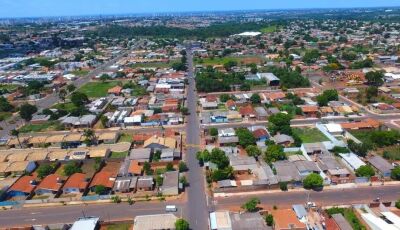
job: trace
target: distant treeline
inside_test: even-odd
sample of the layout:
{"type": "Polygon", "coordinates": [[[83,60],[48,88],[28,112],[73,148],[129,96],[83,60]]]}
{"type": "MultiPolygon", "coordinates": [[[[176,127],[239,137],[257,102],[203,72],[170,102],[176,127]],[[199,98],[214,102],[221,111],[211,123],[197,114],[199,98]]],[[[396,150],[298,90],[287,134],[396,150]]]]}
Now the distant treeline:
{"type": "Polygon", "coordinates": [[[90,31],[88,35],[92,35],[101,37],[116,38],[150,37],[182,38],[201,38],[220,37],[227,36],[240,33],[247,31],[258,31],[269,26],[274,25],[282,24],[282,22],[274,22],[272,23],[229,23],[215,24],[208,27],[195,29],[191,30],[190,29],[174,28],[164,26],[142,27],[132,27],[116,25],[112,25],[104,26],[99,28],[95,31],[90,31]]]}

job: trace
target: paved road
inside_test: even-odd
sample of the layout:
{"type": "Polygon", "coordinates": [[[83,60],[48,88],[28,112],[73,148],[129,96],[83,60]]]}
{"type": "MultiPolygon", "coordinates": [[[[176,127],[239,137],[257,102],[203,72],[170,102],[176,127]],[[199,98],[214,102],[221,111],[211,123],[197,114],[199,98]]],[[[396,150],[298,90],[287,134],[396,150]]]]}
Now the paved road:
{"type": "MultiPolygon", "coordinates": [[[[199,149],[196,147],[189,147],[187,150],[186,158],[189,170],[188,179],[190,185],[187,189],[188,197],[187,207],[188,215],[188,220],[190,223],[190,227],[197,230],[208,229],[208,212],[205,191],[205,183],[202,168],[200,167],[196,158],[196,154],[199,149]]],[[[193,69],[193,58],[190,50],[187,51],[189,72],[188,73],[189,83],[187,92],[187,106],[190,114],[187,118],[186,135],[186,144],[190,146],[193,145],[198,145],[200,142],[200,133],[199,120],[196,112],[197,102],[197,94],[195,90],[195,83],[193,69]]]]}
{"type": "Polygon", "coordinates": [[[270,207],[274,205],[281,207],[287,207],[293,204],[302,204],[306,203],[309,195],[310,201],[315,202],[319,205],[325,206],[338,205],[347,205],[352,204],[367,203],[378,197],[383,201],[389,201],[398,200],[400,197],[400,185],[388,185],[386,186],[377,186],[369,187],[349,188],[342,190],[325,190],[321,192],[314,192],[316,191],[287,192],[253,195],[234,196],[225,198],[216,198],[216,207],[219,209],[226,209],[235,206],[240,206],[252,197],[258,197],[261,201],[262,205],[266,205],[270,207]]]}
{"type": "Polygon", "coordinates": [[[93,216],[100,217],[103,221],[116,220],[134,219],[135,216],[142,215],[158,214],[165,213],[165,206],[169,204],[177,205],[178,211],[177,216],[181,216],[182,213],[185,218],[185,213],[184,206],[180,205],[177,201],[172,202],[161,202],[156,201],[152,202],[139,202],[129,206],[127,203],[113,204],[109,204],[75,205],[70,206],[38,208],[27,208],[3,211],[0,211],[0,227],[27,226],[38,224],[72,223],[84,215],[87,216],[93,216]]]}
{"type": "MultiPolygon", "coordinates": [[[[72,84],[79,88],[83,85],[90,81],[93,77],[105,71],[109,66],[113,65],[122,58],[128,52],[124,52],[116,57],[102,64],[92,71],[87,75],[79,78],[73,81],[72,84]]],[[[57,93],[53,93],[46,96],[46,97],[36,101],[35,104],[40,111],[44,109],[49,108],[60,101],[60,99],[57,93]]],[[[10,131],[17,128],[24,124],[23,120],[18,117],[14,117],[15,123],[11,124],[8,122],[4,121],[0,123],[0,128],[1,126],[0,135],[1,137],[9,135],[10,131]]]]}

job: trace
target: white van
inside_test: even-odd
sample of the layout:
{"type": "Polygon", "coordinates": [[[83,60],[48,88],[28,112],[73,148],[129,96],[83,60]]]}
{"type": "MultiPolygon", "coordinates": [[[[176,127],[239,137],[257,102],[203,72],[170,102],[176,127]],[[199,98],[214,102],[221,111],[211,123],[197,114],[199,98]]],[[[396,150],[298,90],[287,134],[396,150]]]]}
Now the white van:
{"type": "Polygon", "coordinates": [[[177,211],[177,207],[174,205],[167,205],[165,209],[166,212],[176,212],[177,211]]]}

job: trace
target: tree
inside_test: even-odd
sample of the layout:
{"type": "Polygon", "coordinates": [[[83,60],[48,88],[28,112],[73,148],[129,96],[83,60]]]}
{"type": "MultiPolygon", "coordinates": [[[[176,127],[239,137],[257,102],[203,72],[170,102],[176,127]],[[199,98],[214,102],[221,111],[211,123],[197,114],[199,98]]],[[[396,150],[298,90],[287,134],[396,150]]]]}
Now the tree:
{"type": "Polygon", "coordinates": [[[0,112],[9,112],[13,110],[14,108],[14,106],[10,104],[8,100],[2,96],[0,98],[0,112]]]}
{"type": "Polygon", "coordinates": [[[371,166],[367,165],[362,165],[364,166],[360,166],[357,170],[356,168],[355,174],[356,172],[356,176],[361,177],[371,177],[375,175],[375,171],[374,170],[371,166]]]}
{"type": "Polygon", "coordinates": [[[392,168],[391,174],[391,178],[394,180],[400,180],[400,166],[395,167],[393,170],[392,168]]]}
{"type": "Polygon", "coordinates": [[[175,171],[175,170],[172,163],[170,162],[168,163],[167,164],[165,169],[167,170],[165,171],[175,171]]]}
{"type": "Polygon", "coordinates": [[[282,191],[287,191],[288,190],[287,183],[288,182],[279,182],[279,186],[282,191]]]}
{"type": "Polygon", "coordinates": [[[253,145],[250,145],[246,147],[246,151],[249,156],[258,157],[260,154],[261,156],[261,151],[257,146],[253,145]]]}
{"type": "Polygon", "coordinates": [[[372,148],[371,144],[364,143],[360,143],[360,144],[354,142],[353,140],[349,139],[347,142],[349,149],[357,155],[361,157],[365,157],[370,149],[372,148]]]}
{"type": "Polygon", "coordinates": [[[222,169],[213,170],[211,174],[211,177],[214,182],[223,180],[230,179],[233,177],[233,173],[234,171],[232,167],[230,166],[228,166],[222,169]]]}
{"type": "Polygon", "coordinates": [[[175,229],[178,230],[188,230],[190,229],[189,224],[186,220],[182,219],[178,219],[175,223],[175,229]]]}
{"type": "Polygon", "coordinates": [[[159,187],[163,185],[163,177],[159,175],[157,175],[155,179],[157,187],[159,187]]]}
{"type": "Polygon", "coordinates": [[[10,131],[10,135],[16,137],[19,144],[20,148],[22,148],[22,145],[19,138],[19,134],[20,132],[18,130],[14,129],[10,131]]]}
{"type": "Polygon", "coordinates": [[[250,97],[250,100],[253,105],[254,104],[260,104],[261,102],[261,98],[259,94],[255,93],[250,97]]]}
{"type": "Polygon", "coordinates": [[[307,63],[305,64],[310,64],[315,63],[320,56],[319,50],[315,49],[311,50],[307,50],[303,57],[303,62],[307,63]]]}
{"type": "Polygon", "coordinates": [[[337,90],[333,89],[329,90],[325,90],[322,94],[317,96],[317,101],[320,107],[321,106],[327,106],[328,102],[333,101],[337,101],[339,98],[337,90]]]}
{"type": "Polygon", "coordinates": [[[244,204],[243,204],[241,208],[244,209],[249,212],[254,212],[258,210],[257,205],[260,204],[260,200],[257,198],[252,198],[249,200],[244,204]]]}
{"type": "Polygon", "coordinates": [[[40,165],[38,169],[37,170],[37,174],[40,179],[42,179],[49,175],[53,172],[54,168],[52,165],[46,164],[44,165],[40,165]]]}
{"type": "Polygon", "coordinates": [[[225,154],[225,152],[218,148],[214,148],[211,152],[210,157],[210,161],[213,163],[217,165],[218,169],[223,169],[229,166],[229,159],[225,154]]]}
{"type": "Polygon", "coordinates": [[[75,85],[72,84],[70,84],[68,85],[67,86],[68,93],[69,91],[70,93],[74,91],[76,89],[75,85]]]}
{"type": "Polygon", "coordinates": [[[101,185],[96,185],[94,188],[94,192],[98,195],[100,195],[105,194],[106,190],[107,190],[105,186],[101,185]]]}
{"type": "Polygon", "coordinates": [[[395,203],[395,207],[398,209],[400,209],[400,200],[397,200],[395,203]]]}
{"type": "Polygon", "coordinates": [[[218,129],[214,127],[213,127],[209,129],[209,134],[214,137],[218,136],[218,129]]]}
{"type": "Polygon", "coordinates": [[[315,173],[310,173],[303,181],[303,185],[305,189],[318,189],[323,187],[323,179],[320,175],[315,173]]]}
{"type": "Polygon", "coordinates": [[[228,71],[229,71],[233,68],[231,67],[237,66],[237,62],[233,60],[230,60],[224,64],[224,68],[228,71]]]}
{"type": "Polygon", "coordinates": [[[269,123],[269,128],[270,132],[274,135],[279,132],[284,134],[291,135],[291,133],[290,122],[292,118],[291,115],[283,113],[272,114],[268,119],[269,123]]]}
{"type": "Polygon", "coordinates": [[[378,86],[379,86],[383,85],[384,81],[384,73],[381,71],[371,71],[367,73],[366,72],[365,78],[366,78],[369,85],[378,86]]]}
{"type": "Polygon", "coordinates": [[[64,175],[69,177],[70,176],[76,173],[81,173],[82,171],[78,164],[75,162],[70,162],[63,167],[64,175]]]}
{"type": "Polygon", "coordinates": [[[26,103],[22,105],[21,104],[20,110],[20,114],[21,118],[22,118],[26,121],[30,121],[32,118],[33,114],[37,112],[37,110],[38,110],[36,106],[26,103]]]}
{"type": "Polygon", "coordinates": [[[188,170],[188,168],[185,162],[181,161],[180,161],[178,165],[179,172],[184,172],[188,170]]]}
{"type": "Polygon", "coordinates": [[[220,100],[223,104],[224,103],[231,99],[231,96],[227,94],[221,94],[220,96],[220,100]]]}
{"type": "Polygon", "coordinates": [[[58,94],[60,99],[61,99],[64,103],[67,95],[67,91],[65,89],[61,89],[58,94]]]}
{"type": "Polygon", "coordinates": [[[104,83],[111,78],[110,77],[108,74],[103,74],[100,76],[100,80],[104,83]]]}
{"type": "Polygon", "coordinates": [[[200,164],[204,164],[202,163],[206,162],[210,161],[210,156],[211,158],[210,152],[206,149],[203,151],[201,151],[197,152],[196,157],[200,164]]]}
{"type": "Polygon", "coordinates": [[[268,226],[273,226],[274,220],[273,215],[272,214],[268,214],[265,218],[265,220],[268,226]]]}
{"type": "Polygon", "coordinates": [[[266,162],[270,163],[275,162],[279,160],[283,160],[286,159],[286,156],[283,150],[283,147],[279,145],[274,144],[268,146],[266,151],[264,155],[264,158],[266,162]]]}
{"type": "Polygon", "coordinates": [[[83,135],[85,138],[84,143],[87,145],[91,145],[94,141],[96,137],[95,132],[91,129],[85,129],[83,133],[83,135]]]}
{"type": "Polygon", "coordinates": [[[251,132],[246,128],[239,128],[237,129],[236,130],[236,134],[238,137],[239,141],[239,145],[240,145],[245,148],[250,145],[254,145],[256,142],[256,140],[252,132],[251,132]]]}
{"type": "Polygon", "coordinates": [[[144,161],[143,168],[143,169],[146,175],[152,175],[152,172],[150,163],[146,161],[145,163],[144,161]]]}
{"type": "Polygon", "coordinates": [[[81,92],[76,92],[72,93],[71,97],[71,101],[74,105],[78,107],[83,106],[85,106],[89,101],[88,96],[85,94],[81,92]]]}

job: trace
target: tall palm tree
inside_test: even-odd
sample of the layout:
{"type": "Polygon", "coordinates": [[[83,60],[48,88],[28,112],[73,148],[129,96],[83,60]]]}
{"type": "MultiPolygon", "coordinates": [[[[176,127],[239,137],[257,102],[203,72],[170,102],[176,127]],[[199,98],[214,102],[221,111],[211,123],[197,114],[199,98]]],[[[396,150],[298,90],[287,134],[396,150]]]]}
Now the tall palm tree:
{"type": "Polygon", "coordinates": [[[10,135],[16,137],[18,141],[20,148],[22,148],[22,145],[19,138],[19,134],[20,132],[18,130],[14,129],[10,131],[10,135]]]}

